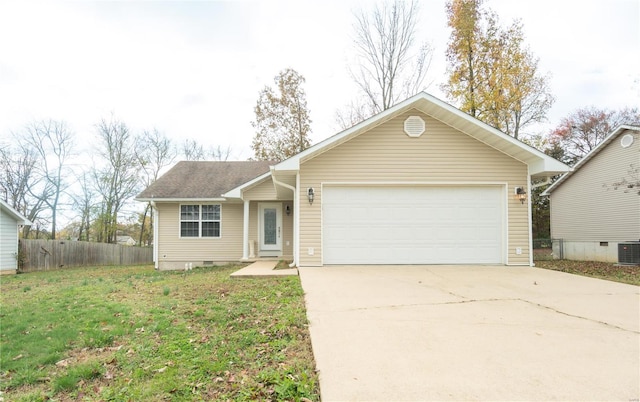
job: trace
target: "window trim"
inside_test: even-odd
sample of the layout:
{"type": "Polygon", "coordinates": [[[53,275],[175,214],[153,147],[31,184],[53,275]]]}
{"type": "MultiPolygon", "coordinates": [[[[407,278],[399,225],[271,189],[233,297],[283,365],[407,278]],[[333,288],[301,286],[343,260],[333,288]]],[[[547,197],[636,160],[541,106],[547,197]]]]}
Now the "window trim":
{"type": "Polygon", "coordinates": [[[178,237],[181,239],[218,239],[222,238],[222,204],[218,202],[219,203],[180,203],[178,210],[178,237]],[[218,222],[219,226],[219,232],[218,236],[202,236],[203,225],[201,225],[205,222],[218,222]],[[198,220],[182,220],[182,206],[198,206],[198,220]],[[198,236],[182,236],[182,222],[198,222],[198,236]],[[219,219],[215,220],[203,220],[203,206],[213,206],[216,205],[219,207],[219,219]]]}

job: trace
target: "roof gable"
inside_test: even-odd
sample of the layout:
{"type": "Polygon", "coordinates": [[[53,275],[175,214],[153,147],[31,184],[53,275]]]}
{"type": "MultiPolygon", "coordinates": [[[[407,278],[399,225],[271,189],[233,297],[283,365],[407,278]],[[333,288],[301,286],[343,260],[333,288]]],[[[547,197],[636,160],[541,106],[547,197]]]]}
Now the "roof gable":
{"type": "Polygon", "coordinates": [[[566,172],[570,170],[568,166],[492,127],[476,119],[454,107],[424,92],[422,92],[358,124],[319,143],[296,155],[274,166],[274,171],[298,171],[300,164],[361,134],[412,109],[418,110],[454,128],[487,145],[528,165],[530,174],[534,176],[546,176],[566,172]]]}
{"type": "Polygon", "coordinates": [[[32,223],[31,221],[9,205],[9,204],[2,200],[0,200],[0,210],[5,214],[10,217],[14,220],[19,224],[24,225],[31,225],[32,223]]]}
{"type": "Polygon", "coordinates": [[[226,192],[263,174],[269,172],[269,167],[275,163],[270,161],[241,161],[229,162],[207,161],[181,161],[159,178],[135,198],[139,201],[164,200],[189,200],[200,199],[223,200],[226,192]]]}
{"type": "Polygon", "coordinates": [[[591,161],[592,159],[613,142],[622,134],[627,131],[631,131],[640,132],[640,126],[621,125],[608,135],[604,140],[588,153],[579,161],[576,164],[572,169],[557,180],[546,190],[541,195],[549,195],[563,183],[569,179],[580,169],[591,161]]]}

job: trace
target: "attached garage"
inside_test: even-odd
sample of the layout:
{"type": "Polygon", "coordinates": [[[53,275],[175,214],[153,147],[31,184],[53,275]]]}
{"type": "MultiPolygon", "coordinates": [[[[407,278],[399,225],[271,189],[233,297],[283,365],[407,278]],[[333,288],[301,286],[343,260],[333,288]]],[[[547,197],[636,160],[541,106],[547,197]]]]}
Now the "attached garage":
{"type": "Polygon", "coordinates": [[[322,226],[323,264],[505,264],[506,212],[505,185],[443,186],[336,186],[324,185],[322,192],[322,226]]]}

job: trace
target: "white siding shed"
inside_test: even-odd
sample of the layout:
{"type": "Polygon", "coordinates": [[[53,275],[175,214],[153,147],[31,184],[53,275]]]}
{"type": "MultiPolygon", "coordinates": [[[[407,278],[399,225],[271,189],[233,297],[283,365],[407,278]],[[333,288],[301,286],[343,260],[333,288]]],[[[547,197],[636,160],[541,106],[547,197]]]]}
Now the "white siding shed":
{"type": "Polygon", "coordinates": [[[17,267],[17,261],[16,257],[18,250],[18,233],[21,225],[31,225],[30,221],[4,201],[0,200],[0,274],[12,274],[16,273],[17,267]]]}

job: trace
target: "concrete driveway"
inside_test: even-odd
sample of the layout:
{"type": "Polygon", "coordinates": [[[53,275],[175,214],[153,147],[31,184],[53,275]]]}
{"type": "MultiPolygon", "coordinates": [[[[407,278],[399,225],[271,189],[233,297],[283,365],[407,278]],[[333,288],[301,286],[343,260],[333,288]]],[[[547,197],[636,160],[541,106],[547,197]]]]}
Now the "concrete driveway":
{"type": "Polygon", "coordinates": [[[640,396],[640,287],[622,284],[529,267],[455,266],[334,266],[326,268],[299,268],[306,299],[313,348],[319,373],[323,401],[514,400],[606,400],[637,401],[640,396]]]}

